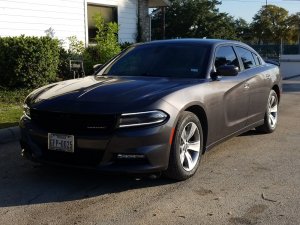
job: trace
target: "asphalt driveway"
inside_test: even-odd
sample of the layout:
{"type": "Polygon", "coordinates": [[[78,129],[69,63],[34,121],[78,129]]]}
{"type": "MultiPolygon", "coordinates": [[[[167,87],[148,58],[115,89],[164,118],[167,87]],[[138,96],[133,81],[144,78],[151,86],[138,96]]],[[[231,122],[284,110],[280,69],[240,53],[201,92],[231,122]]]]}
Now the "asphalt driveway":
{"type": "Polygon", "coordinates": [[[20,157],[20,145],[15,142],[0,145],[0,224],[133,224],[265,224],[279,225],[288,224],[300,224],[300,100],[300,78],[284,81],[284,93],[281,101],[279,126],[275,133],[268,135],[262,135],[254,131],[247,132],[216,147],[205,155],[198,173],[190,180],[175,183],[163,178],[159,179],[141,178],[119,175],[109,176],[87,171],[44,167],[38,166],[20,157]]]}

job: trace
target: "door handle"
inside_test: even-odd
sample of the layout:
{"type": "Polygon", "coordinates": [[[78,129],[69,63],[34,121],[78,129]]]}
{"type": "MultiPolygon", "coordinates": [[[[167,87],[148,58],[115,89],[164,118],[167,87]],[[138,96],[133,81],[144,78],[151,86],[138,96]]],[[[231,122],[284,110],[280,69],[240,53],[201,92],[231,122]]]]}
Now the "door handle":
{"type": "Polygon", "coordinates": [[[250,87],[249,83],[245,83],[244,86],[245,89],[249,89],[250,87]]]}
{"type": "Polygon", "coordinates": [[[266,79],[270,79],[271,78],[270,74],[266,74],[266,79]]]}

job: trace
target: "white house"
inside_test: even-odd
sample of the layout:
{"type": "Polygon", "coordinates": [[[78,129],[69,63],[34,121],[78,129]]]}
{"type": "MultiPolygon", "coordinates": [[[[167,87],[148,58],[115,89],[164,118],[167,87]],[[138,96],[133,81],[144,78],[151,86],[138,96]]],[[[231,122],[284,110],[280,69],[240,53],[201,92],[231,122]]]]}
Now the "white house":
{"type": "Polygon", "coordinates": [[[67,37],[74,36],[88,45],[95,36],[95,27],[92,18],[96,13],[101,13],[104,18],[108,21],[117,21],[120,27],[119,34],[119,42],[135,42],[137,33],[138,18],[144,34],[142,39],[146,40],[149,33],[149,24],[148,7],[151,8],[168,5],[168,0],[0,0],[0,36],[18,36],[23,34],[27,36],[42,36],[46,34],[45,30],[50,30],[54,31],[54,36],[65,41],[67,37]]]}

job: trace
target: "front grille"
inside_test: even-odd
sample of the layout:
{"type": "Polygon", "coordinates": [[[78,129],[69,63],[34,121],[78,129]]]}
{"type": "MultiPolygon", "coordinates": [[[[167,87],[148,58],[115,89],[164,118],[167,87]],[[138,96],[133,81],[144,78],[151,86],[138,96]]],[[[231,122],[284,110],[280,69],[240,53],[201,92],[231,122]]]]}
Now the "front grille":
{"type": "Polygon", "coordinates": [[[116,126],[117,120],[117,115],[111,114],[113,115],[95,115],[73,114],[56,112],[52,112],[36,110],[32,109],[30,113],[31,113],[31,119],[34,124],[40,128],[46,130],[47,132],[69,134],[83,134],[81,135],[90,134],[108,134],[114,130],[116,126]]]}

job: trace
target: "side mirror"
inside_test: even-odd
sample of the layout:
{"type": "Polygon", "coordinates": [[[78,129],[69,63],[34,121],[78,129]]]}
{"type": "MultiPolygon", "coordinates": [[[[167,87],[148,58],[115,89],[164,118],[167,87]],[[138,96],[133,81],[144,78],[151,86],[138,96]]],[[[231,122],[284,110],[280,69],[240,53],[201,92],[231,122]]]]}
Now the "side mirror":
{"type": "Polygon", "coordinates": [[[234,76],[238,75],[239,71],[239,68],[233,65],[222,65],[217,68],[217,75],[220,76],[234,76]]]}
{"type": "Polygon", "coordinates": [[[102,65],[103,64],[97,64],[93,66],[94,73],[96,73],[98,70],[102,65]]]}

